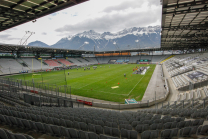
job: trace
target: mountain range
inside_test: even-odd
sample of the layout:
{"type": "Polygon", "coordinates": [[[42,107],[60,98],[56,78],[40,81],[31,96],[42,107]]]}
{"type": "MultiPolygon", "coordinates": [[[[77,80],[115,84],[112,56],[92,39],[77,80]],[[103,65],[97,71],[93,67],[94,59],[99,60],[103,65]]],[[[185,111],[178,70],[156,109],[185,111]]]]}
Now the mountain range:
{"type": "Polygon", "coordinates": [[[94,30],[84,31],[83,33],[79,33],[75,35],[71,35],[67,37],[61,39],[56,43],[55,44],[50,46],[44,43],[45,42],[38,41],[32,42],[27,45],[31,46],[48,47],[56,48],[60,48],[82,50],[94,50],[94,46],[95,47],[95,51],[120,50],[125,49],[146,48],[160,47],[160,45],[161,35],[160,37],[161,27],[159,26],[151,26],[147,27],[134,27],[126,29],[125,29],[116,33],[107,32],[101,33],[95,32],[94,30]]]}

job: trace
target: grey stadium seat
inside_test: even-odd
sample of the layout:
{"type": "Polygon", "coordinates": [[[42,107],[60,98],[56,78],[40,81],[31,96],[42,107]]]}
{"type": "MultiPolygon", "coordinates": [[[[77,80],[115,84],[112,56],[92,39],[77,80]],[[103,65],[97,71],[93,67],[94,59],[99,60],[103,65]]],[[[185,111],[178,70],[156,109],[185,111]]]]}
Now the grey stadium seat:
{"type": "Polygon", "coordinates": [[[24,135],[20,134],[14,134],[15,139],[27,139],[24,135]]]}
{"type": "Polygon", "coordinates": [[[159,134],[157,130],[150,130],[148,131],[144,131],[141,135],[141,139],[157,139],[159,134]]]}
{"type": "Polygon", "coordinates": [[[104,133],[107,135],[112,135],[112,128],[105,126],[104,127],[104,133]]]}
{"type": "Polygon", "coordinates": [[[9,139],[6,133],[3,129],[0,129],[0,139],[9,139]]]}
{"type": "Polygon", "coordinates": [[[100,137],[100,139],[120,139],[118,137],[114,137],[101,134],[100,137]]]}
{"type": "Polygon", "coordinates": [[[79,130],[80,128],[79,122],[75,121],[73,122],[74,128],[75,128],[79,130]]]}
{"type": "Polygon", "coordinates": [[[60,119],[60,126],[68,127],[67,126],[67,125],[64,119],[60,119]]]}
{"type": "Polygon", "coordinates": [[[141,125],[137,125],[135,129],[137,132],[142,133],[144,131],[148,130],[149,129],[149,125],[147,124],[143,124],[141,125]]]}
{"type": "Polygon", "coordinates": [[[118,128],[112,128],[112,136],[120,137],[120,132],[118,128]]]}
{"type": "Polygon", "coordinates": [[[80,129],[79,134],[80,139],[89,139],[88,134],[88,132],[82,131],[80,129]]]}
{"type": "Polygon", "coordinates": [[[68,130],[70,134],[71,138],[79,138],[78,131],[72,128],[69,128],[68,130]]]}
{"type": "Polygon", "coordinates": [[[73,128],[74,127],[74,123],[73,122],[69,120],[65,120],[66,126],[69,128],[73,128]]]}
{"type": "Polygon", "coordinates": [[[55,125],[51,125],[51,128],[55,136],[59,136],[60,138],[61,134],[61,128],[60,127],[55,125]]]}
{"type": "Polygon", "coordinates": [[[91,124],[88,125],[89,131],[94,132],[96,132],[95,125],[91,124]]]}
{"type": "Polygon", "coordinates": [[[119,125],[120,129],[124,128],[125,129],[132,130],[132,126],[128,124],[121,124],[119,125]]]}
{"type": "Polygon", "coordinates": [[[166,130],[162,130],[161,133],[161,139],[164,139],[171,138],[171,135],[172,129],[164,129],[166,130]]]}
{"type": "Polygon", "coordinates": [[[48,124],[44,124],[45,129],[47,134],[51,135],[55,135],[54,134],[53,130],[52,130],[50,125],[48,124]]]}
{"type": "Polygon", "coordinates": [[[21,121],[25,128],[30,129],[32,129],[32,126],[31,126],[29,121],[24,119],[21,120],[21,121]]]}
{"type": "Polygon", "coordinates": [[[80,129],[86,131],[88,131],[88,125],[87,124],[83,122],[79,122],[80,129]]]}
{"type": "Polygon", "coordinates": [[[35,122],[35,124],[38,130],[38,132],[45,133],[45,128],[44,124],[39,122],[35,122]]]}
{"type": "Polygon", "coordinates": [[[141,135],[141,139],[150,139],[151,131],[144,131],[141,135]]]}
{"type": "Polygon", "coordinates": [[[95,130],[97,134],[103,134],[103,127],[100,125],[95,125],[95,130]]]}
{"type": "Polygon", "coordinates": [[[199,126],[197,131],[197,135],[208,135],[208,125],[203,125],[205,126],[199,126]]]}
{"type": "Polygon", "coordinates": [[[99,139],[99,136],[96,134],[92,132],[88,132],[88,135],[89,139],[99,139]]]}
{"type": "Polygon", "coordinates": [[[189,127],[185,127],[181,129],[180,130],[179,132],[180,134],[179,133],[180,137],[187,137],[191,136],[191,129],[193,128],[189,127]]]}
{"type": "Polygon", "coordinates": [[[71,138],[71,137],[67,128],[63,127],[61,127],[61,132],[62,136],[66,137],[67,138],[71,138]]]}

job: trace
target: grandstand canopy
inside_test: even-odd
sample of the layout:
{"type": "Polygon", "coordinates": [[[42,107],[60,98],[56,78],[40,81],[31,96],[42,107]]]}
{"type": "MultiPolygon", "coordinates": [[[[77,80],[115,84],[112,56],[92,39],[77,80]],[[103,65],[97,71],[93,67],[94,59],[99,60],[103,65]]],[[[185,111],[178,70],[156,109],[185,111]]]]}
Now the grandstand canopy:
{"type": "Polygon", "coordinates": [[[120,50],[108,51],[93,51],[79,50],[75,50],[60,48],[43,47],[31,46],[16,45],[10,44],[0,44],[0,53],[11,53],[15,52],[26,53],[32,53],[36,52],[45,53],[63,53],[80,54],[96,54],[113,53],[117,53],[134,52],[143,52],[158,51],[175,50],[179,50],[179,48],[175,47],[174,48],[174,49],[170,47],[164,48],[153,48],[135,49],[120,50]]]}
{"type": "Polygon", "coordinates": [[[2,31],[30,21],[36,22],[35,21],[36,19],[44,16],[58,11],[75,5],[89,0],[0,0],[0,32],[2,31]]]}
{"type": "MultiPolygon", "coordinates": [[[[67,53],[78,54],[82,54],[86,52],[86,51],[81,50],[77,50],[63,49],[59,48],[43,47],[29,46],[17,45],[1,44],[0,45],[0,52],[5,53],[19,52],[26,53],[32,53],[36,52],[45,53],[67,53]]],[[[88,53],[90,53],[89,51],[88,53]]]]}
{"type": "Polygon", "coordinates": [[[208,0],[162,0],[163,9],[162,10],[162,23],[161,42],[161,46],[162,48],[167,47],[179,47],[184,48],[182,47],[204,48],[208,46],[208,0]]]}

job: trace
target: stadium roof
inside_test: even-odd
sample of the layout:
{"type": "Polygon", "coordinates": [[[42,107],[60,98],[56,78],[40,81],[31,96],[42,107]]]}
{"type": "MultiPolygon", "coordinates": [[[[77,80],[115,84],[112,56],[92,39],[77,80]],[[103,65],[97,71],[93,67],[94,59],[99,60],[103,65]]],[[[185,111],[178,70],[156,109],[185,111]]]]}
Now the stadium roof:
{"type": "Polygon", "coordinates": [[[26,53],[36,52],[47,53],[66,53],[81,54],[87,52],[82,50],[78,50],[62,49],[58,48],[44,47],[31,46],[15,45],[4,44],[0,44],[0,52],[5,53],[9,53],[17,51],[19,52],[26,53]]]}
{"type": "Polygon", "coordinates": [[[208,46],[208,0],[162,0],[163,9],[162,10],[162,22],[161,43],[161,47],[188,47],[199,48],[203,48],[208,46]]]}
{"type": "Polygon", "coordinates": [[[181,49],[176,47],[172,48],[170,47],[164,48],[153,48],[135,49],[122,50],[104,51],[93,51],[79,50],[75,50],[60,48],[43,47],[31,46],[15,45],[11,44],[0,44],[0,53],[11,53],[13,52],[28,53],[38,52],[43,53],[64,53],[81,54],[95,54],[112,53],[130,52],[140,52],[157,51],[174,50],[179,50],[181,49]]]}
{"type": "Polygon", "coordinates": [[[58,11],[75,5],[89,0],[0,0],[0,32],[2,31],[30,21],[36,22],[35,21],[36,19],[44,16],[58,11]]]}

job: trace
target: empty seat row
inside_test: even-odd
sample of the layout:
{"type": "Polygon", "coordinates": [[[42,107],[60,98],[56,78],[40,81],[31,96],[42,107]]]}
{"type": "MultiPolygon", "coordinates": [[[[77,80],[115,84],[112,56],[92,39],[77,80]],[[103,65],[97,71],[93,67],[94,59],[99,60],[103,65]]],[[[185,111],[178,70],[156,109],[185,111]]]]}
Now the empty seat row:
{"type": "Polygon", "coordinates": [[[14,133],[8,130],[0,128],[0,139],[35,139],[33,137],[26,134],[16,133],[14,133]]]}

